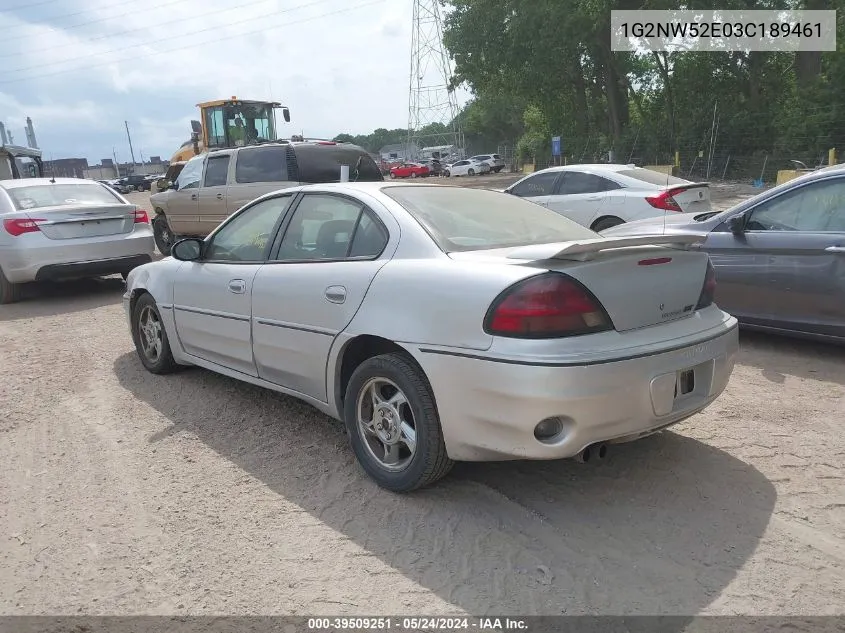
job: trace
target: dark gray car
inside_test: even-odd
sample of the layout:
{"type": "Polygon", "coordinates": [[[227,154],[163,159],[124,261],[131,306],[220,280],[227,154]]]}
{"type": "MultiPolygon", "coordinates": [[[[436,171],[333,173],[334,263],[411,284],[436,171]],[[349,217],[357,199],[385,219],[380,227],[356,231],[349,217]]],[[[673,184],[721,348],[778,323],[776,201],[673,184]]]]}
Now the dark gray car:
{"type": "Polygon", "coordinates": [[[845,165],[830,167],[802,176],[745,201],[725,211],[695,215],[674,215],[626,223],[603,231],[601,235],[614,236],[653,234],[698,234],[704,239],[699,247],[708,252],[717,272],[716,301],[721,308],[733,315],[745,326],[780,333],[845,342],[845,165]]]}

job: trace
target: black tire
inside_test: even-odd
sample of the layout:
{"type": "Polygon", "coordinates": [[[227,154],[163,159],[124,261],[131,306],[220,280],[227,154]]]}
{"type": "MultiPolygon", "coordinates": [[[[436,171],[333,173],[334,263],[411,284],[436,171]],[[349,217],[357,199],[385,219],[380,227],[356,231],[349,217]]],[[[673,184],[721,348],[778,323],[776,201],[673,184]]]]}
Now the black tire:
{"type": "Polygon", "coordinates": [[[445,476],[455,463],[447,455],[439,418],[430,385],[421,370],[401,354],[391,353],[370,358],[357,367],[351,377],[346,390],[344,405],[344,419],[355,455],[364,470],[379,486],[394,492],[408,492],[431,484],[445,476]],[[371,453],[358,422],[358,399],[367,383],[374,378],[385,379],[395,384],[404,394],[411,412],[415,428],[416,447],[407,465],[402,470],[390,471],[371,453]]]}
{"type": "Polygon", "coordinates": [[[391,172],[390,172],[389,176],[391,179],[395,179],[396,177],[395,173],[391,172]]]}
{"type": "Polygon", "coordinates": [[[175,237],[168,224],[164,214],[156,214],[152,220],[152,225],[156,247],[163,256],[169,256],[172,245],[175,241],[175,237]]]}
{"type": "Polygon", "coordinates": [[[418,174],[417,173],[412,171],[410,175],[411,178],[417,178],[418,176],[418,174]]]}
{"type": "Polygon", "coordinates": [[[0,304],[10,304],[19,301],[21,297],[21,285],[9,282],[1,268],[0,270],[0,304]]]}
{"type": "Polygon", "coordinates": [[[177,370],[178,366],[173,358],[166,331],[163,325],[160,312],[152,295],[145,293],[137,300],[132,312],[131,332],[139,358],[146,369],[153,374],[169,374],[177,370]],[[159,353],[153,358],[145,350],[140,329],[140,320],[147,310],[151,311],[158,320],[160,326],[160,341],[161,347],[159,353]]]}
{"type": "Polygon", "coordinates": [[[447,178],[451,176],[450,172],[449,170],[445,170],[442,175],[447,178]]]}
{"type": "Polygon", "coordinates": [[[601,218],[592,225],[591,229],[596,232],[599,232],[624,223],[626,222],[620,218],[613,216],[601,218]]]}
{"type": "Polygon", "coordinates": [[[470,176],[474,176],[475,174],[475,170],[471,168],[469,170],[468,168],[467,175],[470,176]]]}

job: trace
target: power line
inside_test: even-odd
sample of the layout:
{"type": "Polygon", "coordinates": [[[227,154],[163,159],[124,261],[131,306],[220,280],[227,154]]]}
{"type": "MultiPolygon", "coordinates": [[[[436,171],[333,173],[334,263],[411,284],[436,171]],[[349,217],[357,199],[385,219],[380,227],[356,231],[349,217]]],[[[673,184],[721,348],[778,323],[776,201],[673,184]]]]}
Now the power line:
{"type": "MultiPolygon", "coordinates": [[[[147,26],[140,28],[135,28],[106,34],[101,36],[90,38],[86,38],[86,43],[123,36],[147,30],[147,26]]],[[[258,0],[239,5],[231,6],[212,12],[206,12],[202,15],[205,17],[264,3],[271,1],[269,0],[258,0]]],[[[39,53],[65,47],[66,45],[62,44],[60,45],[45,47],[40,47],[37,49],[39,53]]],[[[0,54],[0,59],[4,58],[21,56],[28,53],[15,52],[0,54]]],[[[135,4],[138,0],[130,0],[135,4]]]]}
{"type": "Polygon", "coordinates": [[[22,4],[15,7],[8,7],[3,9],[2,12],[6,12],[13,11],[35,7],[53,3],[53,2],[57,2],[60,0],[40,0],[42,1],[32,3],[22,4]]]}
{"type": "MultiPolygon", "coordinates": [[[[171,0],[160,4],[148,6],[134,11],[129,11],[115,15],[109,16],[75,24],[68,25],[59,29],[65,31],[71,29],[116,19],[132,15],[149,12],[149,10],[170,6],[184,2],[184,0],[171,0]]],[[[19,36],[4,38],[5,42],[28,38],[32,35],[19,35],[19,36]]]]}
{"type": "MultiPolygon", "coordinates": [[[[56,16],[46,16],[51,20],[62,19],[90,13],[90,9],[67,14],[60,14],[56,16]]],[[[100,8],[107,9],[132,4],[137,4],[137,0],[126,0],[113,4],[107,5],[100,8]]],[[[59,1],[57,0],[45,0],[47,1],[28,5],[22,5],[17,9],[29,8],[43,4],[47,4],[54,1],[59,1]]],[[[3,11],[9,11],[15,9],[4,9],[3,11]]],[[[6,27],[6,29],[16,28],[14,27],[6,27]]]]}
{"type": "MultiPolygon", "coordinates": [[[[219,29],[218,25],[186,33],[182,33],[178,36],[174,37],[173,36],[156,40],[145,41],[143,45],[151,45],[169,41],[175,39],[180,39],[190,36],[219,29]]],[[[97,52],[77,57],[62,60],[54,63],[61,64],[87,59],[125,50],[125,45],[120,48],[97,52]]],[[[279,13],[287,13],[306,8],[327,2],[332,0],[313,0],[315,1],[276,11],[279,13]]],[[[255,17],[227,23],[226,27],[266,19],[266,15],[255,17]]],[[[16,73],[41,68],[44,66],[36,64],[32,66],[5,70],[5,72],[16,73]]]]}
{"type": "MultiPolygon", "coordinates": [[[[137,55],[66,70],[7,80],[7,79],[0,80],[0,84],[7,84],[69,74],[68,73],[111,65],[123,61],[130,61],[167,53],[194,48],[246,36],[259,34],[282,27],[304,23],[349,12],[377,4],[382,4],[384,0],[371,0],[371,1],[345,8],[299,20],[264,27],[254,31],[215,38],[214,40],[162,50],[155,51],[141,55],[137,55]]],[[[165,39],[181,39],[183,35],[175,37],[165,39]]]]}

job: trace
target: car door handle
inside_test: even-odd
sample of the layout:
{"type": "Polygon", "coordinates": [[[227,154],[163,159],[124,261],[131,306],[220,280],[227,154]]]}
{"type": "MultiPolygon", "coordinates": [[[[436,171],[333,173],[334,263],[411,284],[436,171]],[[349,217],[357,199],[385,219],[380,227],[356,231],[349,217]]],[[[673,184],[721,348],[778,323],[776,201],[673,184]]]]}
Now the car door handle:
{"type": "Polygon", "coordinates": [[[830,246],[826,248],[825,249],[826,252],[839,253],[845,253],[845,246],[830,246]]]}
{"type": "Polygon", "coordinates": [[[197,200],[197,194],[192,194],[191,196],[191,200],[197,200]]]}
{"type": "Polygon", "coordinates": [[[218,200],[222,200],[224,197],[222,193],[218,193],[216,196],[216,197],[218,200]]]}
{"type": "Polygon", "coordinates": [[[347,294],[346,288],[342,286],[331,286],[325,289],[325,296],[328,301],[334,303],[341,304],[345,302],[347,294]]]}
{"type": "Polygon", "coordinates": [[[603,196],[599,195],[595,195],[593,196],[589,196],[585,199],[592,201],[595,200],[599,200],[603,198],[603,196]]]}
{"type": "Polygon", "coordinates": [[[229,281],[228,287],[230,291],[236,294],[243,294],[245,291],[246,285],[244,280],[240,279],[234,279],[229,281]]]}

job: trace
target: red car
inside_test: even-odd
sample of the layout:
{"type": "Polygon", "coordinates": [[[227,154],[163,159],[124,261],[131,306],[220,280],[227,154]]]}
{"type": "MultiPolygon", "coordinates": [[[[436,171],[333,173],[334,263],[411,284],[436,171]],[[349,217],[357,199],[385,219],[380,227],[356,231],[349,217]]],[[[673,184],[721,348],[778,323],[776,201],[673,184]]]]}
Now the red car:
{"type": "Polygon", "coordinates": [[[417,163],[403,163],[390,169],[390,178],[409,178],[426,177],[430,175],[430,170],[428,166],[417,163]]]}

